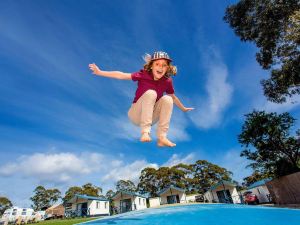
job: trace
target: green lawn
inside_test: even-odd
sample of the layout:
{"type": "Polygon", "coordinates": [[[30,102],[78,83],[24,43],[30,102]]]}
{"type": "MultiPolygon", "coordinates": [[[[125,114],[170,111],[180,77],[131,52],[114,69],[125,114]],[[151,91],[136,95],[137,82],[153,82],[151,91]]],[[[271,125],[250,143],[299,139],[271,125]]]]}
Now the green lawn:
{"type": "Polygon", "coordinates": [[[38,225],[71,225],[92,220],[98,219],[99,217],[95,218],[83,218],[67,219],[62,219],[48,220],[39,222],[38,225]]]}

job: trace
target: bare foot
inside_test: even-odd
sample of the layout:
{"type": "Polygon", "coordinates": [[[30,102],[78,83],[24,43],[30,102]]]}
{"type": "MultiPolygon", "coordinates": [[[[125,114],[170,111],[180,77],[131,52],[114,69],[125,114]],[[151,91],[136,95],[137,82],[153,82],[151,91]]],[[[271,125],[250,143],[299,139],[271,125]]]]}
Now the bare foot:
{"type": "Polygon", "coordinates": [[[176,145],[176,144],[172,142],[165,137],[161,138],[159,138],[157,142],[157,145],[160,147],[175,147],[176,145]]]}
{"type": "Polygon", "coordinates": [[[142,133],[140,140],[142,142],[151,142],[152,139],[151,138],[148,132],[144,132],[146,133],[142,133]]]}

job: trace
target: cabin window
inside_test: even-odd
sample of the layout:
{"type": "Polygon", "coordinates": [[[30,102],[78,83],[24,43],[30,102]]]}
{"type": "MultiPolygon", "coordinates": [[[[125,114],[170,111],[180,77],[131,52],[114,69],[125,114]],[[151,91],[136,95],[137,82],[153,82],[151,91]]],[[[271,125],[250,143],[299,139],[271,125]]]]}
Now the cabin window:
{"type": "Polygon", "coordinates": [[[105,202],[105,210],[107,207],[107,202],[105,202]]]}
{"type": "Polygon", "coordinates": [[[99,209],[100,207],[100,202],[96,202],[96,208],[99,209]]]}
{"type": "Polygon", "coordinates": [[[141,198],[139,198],[139,205],[141,205],[141,198]]]}

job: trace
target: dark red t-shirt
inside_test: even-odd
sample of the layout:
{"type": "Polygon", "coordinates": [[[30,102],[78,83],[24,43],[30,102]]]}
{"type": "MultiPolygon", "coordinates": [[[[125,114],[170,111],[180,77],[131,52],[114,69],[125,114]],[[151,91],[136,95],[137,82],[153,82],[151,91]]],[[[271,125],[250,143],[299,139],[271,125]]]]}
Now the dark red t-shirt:
{"type": "Polygon", "coordinates": [[[163,95],[165,91],[168,94],[174,94],[174,90],[173,83],[171,78],[162,77],[162,78],[158,80],[154,80],[153,74],[148,72],[145,70],[141,70],[141,71],[130,74],[133,81],[138,81],[138,85],[133,102],[134,104],[148,89],[155,90],[157,93],[157,102],[163,95]]]}

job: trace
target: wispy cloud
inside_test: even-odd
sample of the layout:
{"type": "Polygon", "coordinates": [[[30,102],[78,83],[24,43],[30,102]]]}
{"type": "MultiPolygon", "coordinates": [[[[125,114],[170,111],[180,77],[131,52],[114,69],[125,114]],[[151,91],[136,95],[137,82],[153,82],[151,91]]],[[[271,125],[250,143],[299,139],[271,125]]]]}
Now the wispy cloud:
{"type": "Polygon", "coordinates": [[[294,109],[298,108],[300,105],[300,96],[295,96],[292,98],[288,98],[286,102],[281,104],[274,103],[269,101],[268,102],[266,98],[257,98],[254,104],[254,108],[257,110],[263,110],[269,112],[274,112],[281,113],[289,111],[291,111],[294,109]]]}
{"type": "Polygon", "coordinates": [[[21,175],[25,177],[35,178],[41,182],[60,183],[65,183],[69,182],[76,176],[89,174],[93,172],[98,171],[101,167],[101,163],[103,159],[102,155],[97,153],[85,154],[76,155],[72,153],[62,153],[52,154],[40,153],[36,153],[29,156],[27,155],[19,157],[15,162],[9,163],[4,165],[0,167],[0,175],[4,176],[21,175]]]}
{"type": "Polygon", "coordinates": [[[190,114],[190,118],[198,127],[203,128],[209,128],[218,126],[222,122],[223,114],[227,107],[231,101],[233,91],[233,87],[229,83],[227,79],[228,77],[228,72],[227,67],[222,61],[218,51],[214,48],[211,48],[211,50],[204,58],[205,63],[207,66],[207,71],[208,73],[205,88],[207,95],[205,98],[201,96],[197,96],[196,106],[196,110],[190,114]]]}
{"type": "Polygon", "coordinates": [[[136,160],[135,162],[129,163],[121,162],[111,168],[110,169],[108,173],[103,176],[101,180],[104,182],[108,182],[113,183],[117,182],[119,180],[130,180],[136,183],[137,183],[140,175],[141,170],[147,167],[158,168],[158,165],[154,163],[150,163],[144,160],[136,160]]]}
{"type": "Polygon", "coordinates": [[[186,164],[191,164],[195,162],[197,160],[196,157],[195,153],[189,153],[188,155],[184,156],[180,154],[173,154],[169,160],[161,166],[166,166],[170,167],[181,163],[186,164]]]}

